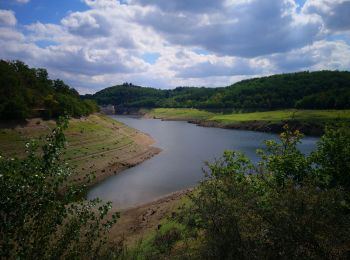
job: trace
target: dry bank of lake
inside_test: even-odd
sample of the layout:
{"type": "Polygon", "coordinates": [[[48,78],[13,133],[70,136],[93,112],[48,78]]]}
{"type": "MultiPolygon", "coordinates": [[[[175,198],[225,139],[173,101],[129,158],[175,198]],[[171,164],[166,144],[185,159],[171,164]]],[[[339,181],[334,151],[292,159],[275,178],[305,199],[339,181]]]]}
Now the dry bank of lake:
{"type": "MultiPolygon", "coordinates": [[[[154,141],[150,136],[114,120],[107,116],[99,114],[95,114],[87,117],[83,117],[79,119],[70,119],[68,128],[65,132],[67,143],[66,149],[63,152],[63,159],[76,170],[73,177],[75,182],[92,186],[100,182],[106,178],[138,164],[160,152],[160,149],[152,146],[154,141]],[[87,183],[85,176],[90,173],[94,173],[96,177],[87,183]]],[[[33,139],[37,140],[40,145],[44,142],[44,137],[50,133],[55,127],[55,123],[53,120],[45,121],[41,119],[30,119],[25,122],[20,123],[16,122],[12,123],[8,122],[0,124],[0,150],[5,156],[22,157],[26,155],[24,147],[26,143],[33,139]]]]}

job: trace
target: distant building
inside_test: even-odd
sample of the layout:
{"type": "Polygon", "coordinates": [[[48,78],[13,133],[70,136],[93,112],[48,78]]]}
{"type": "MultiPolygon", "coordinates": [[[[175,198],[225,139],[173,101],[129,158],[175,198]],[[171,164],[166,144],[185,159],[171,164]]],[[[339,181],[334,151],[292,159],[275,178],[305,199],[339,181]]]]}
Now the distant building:
{"type": "Polygon", "coordinates": [[[104,106],[100,106],[100,112],[101,112],[105,114],[112,115],[110,114],[115,114],[116,110],[115,112],[115,107],[112,105],[102,105],[104,106]]]}

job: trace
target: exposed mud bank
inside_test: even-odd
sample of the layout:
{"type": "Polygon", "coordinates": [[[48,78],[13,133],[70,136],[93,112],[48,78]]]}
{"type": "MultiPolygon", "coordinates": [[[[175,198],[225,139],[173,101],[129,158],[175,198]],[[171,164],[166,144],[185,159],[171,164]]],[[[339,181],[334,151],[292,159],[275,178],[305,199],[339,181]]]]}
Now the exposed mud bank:
{"type": "Polygon", "coordinates": [[[319,136],[323,135],[324,131],[324,126],[317,124],[298,122],[300,121],[287,121],[279,123],[274,123],[262,121],[253,121],[245,122],[230,124],[225,125],[214,121],[188,121],[189,123],[193,123],[205,127],[216,127],[228,129],[248,130],[255,131],[275,133],[282,133],[284,124],[288,124],[289,127],[294,130],[298,130],[304,134],[310,136],[319,136]]]}

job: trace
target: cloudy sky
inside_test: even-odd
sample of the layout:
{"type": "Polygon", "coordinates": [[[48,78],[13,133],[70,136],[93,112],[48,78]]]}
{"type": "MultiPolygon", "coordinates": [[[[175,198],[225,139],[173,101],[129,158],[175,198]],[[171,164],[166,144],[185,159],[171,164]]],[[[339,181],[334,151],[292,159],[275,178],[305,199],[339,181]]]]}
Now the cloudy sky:
{"type": "Polygon", "coordinates": [[[34,67],[45,67],[53,78],[60,78],[83,93],[93,93],[105,87],[125,82],[160,88],[172,88],[178,86],[225,86],[242,79],[275,73],[325,69],[350,70],[350,1],[344,0],[119,0],[0,0],[0,59],[19,59],[34,67]]]}

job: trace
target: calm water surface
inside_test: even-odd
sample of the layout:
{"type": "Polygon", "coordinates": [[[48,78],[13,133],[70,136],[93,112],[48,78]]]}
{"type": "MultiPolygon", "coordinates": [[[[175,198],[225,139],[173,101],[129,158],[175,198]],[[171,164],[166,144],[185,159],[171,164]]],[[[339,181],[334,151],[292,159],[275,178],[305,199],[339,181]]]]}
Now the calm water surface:
{"type": "MultiPolygon", "coordinates": [[[[200,127],[186,122],[174,121],[163,121],[156,119],[149,119],[121,116],[113,116],[113,118],[141,131],[150,134],[157,142],[153,145],[164,150],[159,154],[137,166],[126,170],[119,174],[111,177],[102,182],[88,192],[89,199],[98,197],[106,201],[112,201],[114,206],[121,208],[126,208],[147,202],[169,193],[194,186],[203,178],[203,174],[202,170],[205,161],[212,161],[216,158],[220,157],[225,149],[232,149],[242,151],[256,163],[259,159],[254,151],[259,148],[264,148],[263,141],[269,139],[278,139],[277,135],[273,134],[249,131],[200,127]]],[[[318,138],[306,137],[300,147],[303,152],[308,153],[313,149],[318,138]]]]}

